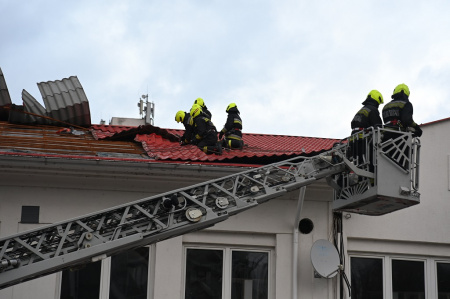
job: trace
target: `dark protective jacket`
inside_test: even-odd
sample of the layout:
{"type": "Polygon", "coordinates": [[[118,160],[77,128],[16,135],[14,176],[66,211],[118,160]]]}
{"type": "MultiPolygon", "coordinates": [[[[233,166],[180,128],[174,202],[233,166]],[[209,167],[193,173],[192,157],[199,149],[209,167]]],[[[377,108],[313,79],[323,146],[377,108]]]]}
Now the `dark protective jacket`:
{"type": "Polygon", "coordinates": [[[201,107],[203,113],[211,120],[212,118],[212,114],[208,109],[206,106],[202,106],[204,107],[201,107]]]}
{"type": "Polygon", "coordinates": [[[181,136],[181,141],[186,144],[190,143],[195,134],[195,128],[194,124],[193,119],[189,113],[187,112],[185,112],[185,117],[183,122],[184,128],[185,126],[185,131],[182,137],[181,136]]]}
{"type": "Polygon", "coordinates": [[[413,105],[409,100],[407,95],[403,93],[398,93],[392,96],[393,100],[384,106],[383,109],[382,114],[385,124],[393,126],[397,126],[406,131],[409,126],[415,129],[415,135],[421,137],[422,131],[418,124],[414,122],[413,117],[413,105]]]}
{"type": "Polygon", "coordinates": [[[217,133],[216,128],[208,116],[203,112],[202,113],[193,119],[194,123],[195,129],[196,130],[194,139],[197,143],[201,140],[207,138],[212,140],[214,138],[208,138],[213,136],[215,137],[215,141],[213,142],[217,142],[217,133]]]}
{"type": "Polygon", "coordinates": [[[242,138],[242,120],[240,116],[239,109],[238,111],[237,107],[233,107],[228,110],[228,114],[226,123],[221,131],[221,135],[224,134],[226,138],[229,138],[241,140],[242,138]]]}
{"type": "Polygon", "coordinates": [[[351,126],[352,130],[367,128],[372,127],[382,126],[382,121],[378,109],[379,105],[377,101],[369,97],[362,103],[364,105],[356,114],[351,122],[351,126]]]}

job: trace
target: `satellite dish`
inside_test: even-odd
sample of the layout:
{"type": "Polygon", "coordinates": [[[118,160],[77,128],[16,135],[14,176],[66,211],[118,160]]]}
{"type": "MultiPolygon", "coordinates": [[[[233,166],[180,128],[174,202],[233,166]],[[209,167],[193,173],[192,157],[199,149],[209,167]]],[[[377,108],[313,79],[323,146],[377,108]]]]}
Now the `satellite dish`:
{"type": "Polygon", "coordinates": [[[335,276],[338,272],[341,264],[339,255],[337,250],[333,244],[327,240],[323,239],[315,241],[311,249],[311,261],[314,268],[317,273],[322,277],[327,278],[331,278],[335,276]]]}

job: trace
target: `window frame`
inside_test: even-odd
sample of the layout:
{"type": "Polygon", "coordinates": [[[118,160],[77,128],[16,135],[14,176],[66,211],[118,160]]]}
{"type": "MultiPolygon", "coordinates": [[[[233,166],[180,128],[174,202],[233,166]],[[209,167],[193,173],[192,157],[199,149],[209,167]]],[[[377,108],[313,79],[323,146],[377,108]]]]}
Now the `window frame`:
{"type": "Polygon", "coordinates": [[[413,257],[397,256],[393,256],[389,258],[389,271],[390,279],[389,281],[390,285],[390,289],[389,293],[392,299],[393,295],[392,276],[392,261],[395,260],[404,261],[423,262],[424,285],[424,290],[425,298],[434,298],[429,296],[429,283],[431,282],[429,278],[428,267],[428,262],[426,258],[413,257]]]}
{"type": "Polygon", "coordinates": [[[366,258],[375,258],[382,259],[383,271],[383,299],[393,299],[392,270],[392,260],[411,261],[416,261],[423,262],[424,270],[425,298],[437,298],[437,269],[436,264],[439,262],[450,263],[450,260],[446,260],[439,258],[430,258],[422,256],[392,255],[387,254],[379,255],[381,254],[359,253],[348,253],[349,262],[348,273],[349,280],[351,281],[351,257],[366,258]]]}
{"type": "MultiPolygon", "coordinates": [[[[111,278],[111,264],[112,260],[111,256],[101,260],[100,279],[100,287],[99,299],[109,299],[110,286],[111,278]]],[[[153,288],[154,279],[153,266],[154,268],[155,259],[154,255],[155,251],[155,244],[151,244],[146,246],[141,246],[148,249],[149,258],[149,262],[147,282],[147,298],[153,298],[151,293],[153,288]]],[[[58,271],[56,278],[56,293],[55,291],[56,298],[60,298],[62,289],[62,279],[63,271],[58,271]]]]}
{"type": "Polygon", "coordinates": [[[232,255],[233,251],[241,251],[250,252],[267,253],[268,257],[268,298],[271,298],[272,287],[273,283],[272,270],[273,272],[272,262],[272,258],[273,250],[269,248],[265,248],[226,246],[221,247],[215,246],[209,246],[183,245],[183,257],[182,280],[182,294],[181,298],[185,299],[186,277],[186,264],[187,250],[190,249],[215,250],[221,250],[223,253],[223,264],[222,273],[223,277],[222,288],[222,298],[231,298],[232,272],[232,255]]]}
{"type": "Polygon", "coordinates": [[[377,259],[381,259],[382,263],[382,270],[383,276],[382,280],[383,284],[383,298],[386,298],[387,290],[386,291],[387,287],[386,266],[386,257],[381,255],[368,255],[356,254],[353,254],[349,255],[349,270],[350,272],[348,278],[351,283],[351,266],[352,266],[351,262],[351,258],[355,257],[356,258],[362,258],[377,259]]]}
{"type": "Polygon", "coordinates": [[[436,259],[434,259],[433,267],[432,275],[434,275],[434,285],[435,297],[433,298],[438,298],[438,293],[439,295],[438,288],[438,281],[437,268],[437,264],[439,263],[450,264],[450,260],[436,259]]]}

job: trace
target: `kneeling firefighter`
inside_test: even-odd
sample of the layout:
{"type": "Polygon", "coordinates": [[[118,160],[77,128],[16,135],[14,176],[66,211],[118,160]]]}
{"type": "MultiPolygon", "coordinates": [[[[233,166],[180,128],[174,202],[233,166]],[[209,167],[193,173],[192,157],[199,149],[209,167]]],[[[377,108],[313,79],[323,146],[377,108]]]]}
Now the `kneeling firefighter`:
{"type": "Polygon", "coordinates": [[[219,139],[220,141],[224,135],[224,139],[222,141],[222,146],[232,149],[242,149],[244,144],[242,137],[242,120],[240,116],[240,113],[235,103],[232,103],[227,106],[226,111],[228,113],[227,120],[223,128],[219,134],[219,139]]]}
{"type": "Polygon", "coordinates": [[[207,115],[203,113],[200,105],[194,104],[191,109],[190,112],[191,117],[193,117],[193,121],[195,128],[196,133],[194,138],[192,139],[191,143],[198,146],[204,153],[209,154],[215,154],[222,155],[222,149],[220,144],[217,139],[217,132],[216,128],[207,115]]]}

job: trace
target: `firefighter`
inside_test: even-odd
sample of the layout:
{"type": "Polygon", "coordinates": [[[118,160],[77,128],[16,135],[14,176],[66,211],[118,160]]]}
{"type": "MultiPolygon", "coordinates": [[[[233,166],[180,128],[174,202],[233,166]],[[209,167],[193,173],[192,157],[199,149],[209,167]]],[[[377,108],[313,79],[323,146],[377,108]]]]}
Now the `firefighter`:
{"type": "Polygon", "coordinates": [[[362,105],[364,105],[355,115],[351,122],[351,126],[352,130],[349,144],[351,153],[349,154],[356,160],[355,165],[361,165],[369,161],[369,172],[374,170],[372,161],[373,155],[372,151],[373,149],[371,141],[364,138],[364,130],[371,127],[375,128],[383,125],[378,108],[380,104],[384,103],[382,94],[377,90],[370,91],[362,105]],[[369,150],[367,154],[366,141],[369,145],[369,150]]]}
{"type": "MultiPolygon", "coordinates": [[[[415,137],[419,137],[422,135],[422,131],[419,125],[413,121],[413,106],[409,99],[410,92],[408,86],[402,83],[396,86],[391,97],[392,101],[387,104],[383,107],[382,115],[386,126],[402,131],[411,131],[415,137]]],[[[388,137],[393,137],[388,134],[387,138],[388,137]]]]}
{"type": "Polygon", "coordinates": [[[379,105],[384,103],[382,94],[376,90],[372,90],[367,96],[366,100],[361,104],[364,105],[356,114],[351,122],[352,134],[354,134],[364,129],[371,127],[377,127],[382,126],[382,122],[378,108],[379,108],[379,105]]]}
{"type": "Polygon", "coordinates": [[[193,144],[197,145],[204,153],[209,154],[213,154],[222,155],[222,149],[220,144],[217,139],[217,132],[216,128],[207,115],[203,113],[200,105],[194,104],[190,110],[190,114],[193,119],[194,127],[196,131],[195,135],[191,142],[193,144]]]}
{"type": "Polygon", "coordinates": [[[422,135],[422,131],[420,127],[413,119],[413,108],[412,104],[409,100],[410,91],[407,85],[402,83],[396,86],[391,97],[392,101],[388,103],[383,107],[382,116],[385,123],[385,131],[382,140],[383,142],[392,139],[394,142],[383,149],[387,156],[404,169],[408,171],[411,165],[410,160],[410,148],[404,146],[403,141],[404,137],[397,133],[399,131],[403,131],[405,132],[410,131],[414,137],[419,137],[422,135]],[[400,149],[403,148],[403,154],[398,157],[400,149]]]}
{"type": "Polygon", "coordinates": [[[235,103],[232,103],[227,106],[226,111],[228,113],[227,120],[223,128],[219,134],[219,141],[222,140],[222,145],[224,147],[232,149],[242,149],[244,144],[242,137],[242,120],[240,116],[240,113],[235,103]],[[221,139],[224,135],[224,139],[221,139]]]}
{"type": "Polygon", "coordinates": [[[190,144],[191,141],[195,134],[194,133],[194,126],[193,119],[190,114],[181,110],[176,113],[175,117],[175,121],[178,123],[182,122],[185,128],[185,132],[184,133],[180,138],[180,145],[184,146],[185,145],[190,144]]]}
{"type": "Polygon", "coordinates": [[[212,115],[210,111],[207,108],[205,104],[203,99],[201,98],[197,98],[194,102],[194,104],[196,104],[200,106],[202,110],[203,113],[207,115],[207,116],[210,120],[212,119],[212,115]]]}

